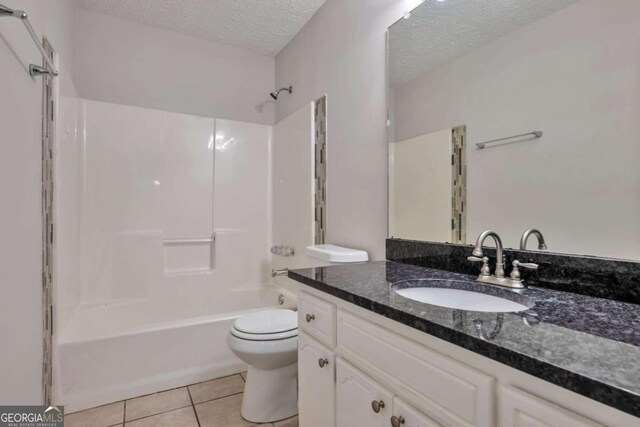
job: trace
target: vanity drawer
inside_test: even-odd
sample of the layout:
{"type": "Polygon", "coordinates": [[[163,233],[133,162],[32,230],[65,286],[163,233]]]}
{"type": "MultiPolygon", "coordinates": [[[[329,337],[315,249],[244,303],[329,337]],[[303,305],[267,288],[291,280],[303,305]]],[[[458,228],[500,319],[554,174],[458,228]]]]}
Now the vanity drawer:
{"type": "Polygon", "coordinates": [[[417,399],[412,404],[417,406],[426,413],[448,426],[478,426],[487,427],[495,425],[494,401],[495,381],[493,377],[454,360],[345,311],[338,310],[338,349],[346,359],[372,373],[377,372],[384,384],[394,385],[400,395],[403,390],[417,399]]]}
{"type": "Polygon", "coordinates": [[[299,328],[325,344],[333,348],[336,344],[336,307],[334,304],[327,302],[309,294],[302,292],[299,297],[298,318],[299,328]]]}

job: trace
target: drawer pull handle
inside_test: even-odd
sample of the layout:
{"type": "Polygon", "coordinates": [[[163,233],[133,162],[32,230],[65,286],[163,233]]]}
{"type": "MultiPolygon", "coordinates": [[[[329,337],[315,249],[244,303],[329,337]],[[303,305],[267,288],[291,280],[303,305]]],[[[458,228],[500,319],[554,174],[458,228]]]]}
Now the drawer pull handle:
{"type": "Polygon", "coordinates": [[[375,413],[379,413],[381,409],[385,407],[385,405],[383,401],[382,400],[378,401],[373,400],[371,405],[373,410],[375,413]]]}
{"type": "Polygon", "coordinates": [[[315,318],[316,317],[312,314],[306,314],[305,318],[307,322],[307,323],[311,323],[315,318]]]}
{"type": "Polygon", "coordinates": [[[392,416],[391,419],[391,423],[392,427],[399,427],[403,424],[405,424],[405,420],[402,416],[398,417],[396,416],[392,416]]]}
{"type": "Polygon", "coordinates": [[[327,358],[321,358],[318,360],[318,364],[320,368],[322,368],[326,365],[330,363],[329,362],[327,358]]]}

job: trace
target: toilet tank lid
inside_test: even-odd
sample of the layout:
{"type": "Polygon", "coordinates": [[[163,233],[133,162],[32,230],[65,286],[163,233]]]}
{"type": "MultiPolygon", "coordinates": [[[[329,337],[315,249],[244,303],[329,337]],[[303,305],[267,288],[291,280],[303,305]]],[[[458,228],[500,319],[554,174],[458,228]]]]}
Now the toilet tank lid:
{"type": "Polygon", "coordinates": [[[297,313],[292,310],[286,309],[267,309],[246,314],[238,318],[234,321],[233,328],[241,332],[252,334],[274,334],[297,329],[297,313]]]}
{"type": "Polygon", "coordinates": [[[313,245],[307,247],[307,255],[330,262],[340,263],[363,262],[368,261],[368,254],[366,251],[355,249],[338,246],[331,244],[323,244],[321,245],[313,245]]]}

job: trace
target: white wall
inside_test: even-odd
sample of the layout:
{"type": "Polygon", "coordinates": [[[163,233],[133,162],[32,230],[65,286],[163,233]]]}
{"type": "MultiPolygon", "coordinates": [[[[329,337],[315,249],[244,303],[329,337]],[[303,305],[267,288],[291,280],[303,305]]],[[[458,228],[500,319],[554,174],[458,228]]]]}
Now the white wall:
{"type": "MultiPolygon", "coordinates": [[[[42,404],[43,400],[41,385],[42,377],[42,289],[41,144],[42,82],[40,78],[30,78],[27,69],[29,63],[41,63],[40,54],[20,21],[16,19],[3,18],[0,24],[0,75],[3,81],[0,99],[0,192],[3,207],[0,211],[0,291],[3,296],[0,300],[0,339],[2,346],[0,353],[0,404],[42,404]]],[[[2,0],[7,7],[26,10],[37,32],[46,35],[59,55],[57,83],[61,94],[73,96],[75,92],[70,67],[73,62],[73,5],[71,0],[50,1],[2,0]]]]}
{"type": "MultiPolygon", "coordinates": [[[[305,248],[314,243],[314,160],[315,132],[313,112],[314,104],[310,102],[297,111],[276,124],[273,131],[272,164],[272,237],[273,245],[287,245],[295,248],[295,256],[286,258],[276,255],[272,256],[273,268],[304,268],[306,259],[305,248]]],[[[275,280],[281,282],[288,282],[285,278],[275,280]]]]}
{"type": "Polygon", "coordinates": [[[386,28],[403,15],[405,10],[416,5],[417,1],[379,0],[328,0],[276,58],[276,87],[294,85],[293,95],[283,94],[276,104],[276,119],[280,120],[289,115],[306,103],[326,93],[328,106],[327,169],[327,242],[367,250],[372,259],[383,259],[387,229],[387,162],[386,103],[386,28]]]}
{"type": "Polygon", "coordinates": [[[500,233],[506,246],[515,247],[525,228],[537,227],[543,230],[550,250],[634,259],[640,258],[640,170],[637,165],[640,154],[640,97],[640,56],[640,3],[634,0],[618,0],[615,5],[597,0],[583,0],[430,73],[395,89],[395,137],[399,140],[465,123],[468,133],[468,239],[474,239],[484,229],[494,229],[500,233]],[[535,130],[546,132],[540,140],[476,150],[471,143],[535,130]]]}
{"type": "MultiPolygon", "coordinates": [[[[272,269],[288,268],[290,269],[315,267],[328,264],[318,259],[310,257],[306,254],[306,247],[314,244],[315,236],[314,210],[315,206],[314,193],[315,181],[314,177],[315,167],[314,157],[315,143],[314,102],[309,102],[295,112],[280,121],[274,126],[271,158],[272,164],[271,180],[272,184],[272,245],[288,245],[295,249],[294,257],[283,257],[279,255],[272,255],[272,269]]],[[[278,277],[274,279],[276,285],[295,291],[298,287],[298,283],[286,277],[278,277]]]]}
{"type": "Polygon", "coordinates": [[[269,94],[274,88],[275,74],[274,59],[243,50],[100,14],[79,10],[76,16],[77,28],[76,49],[77,53],[76,70],[78,92],[86,99],[152,108],[162,110],[264,124],[274,124],[274,103],[269,94]]]}
{"type": "Polygon", "coordinates": [[[413,239],[427,241],[452,241],[452,147],[452,129],[447,129],[390,144],[389,199],[389,235],[395,238],[413,239]]]}

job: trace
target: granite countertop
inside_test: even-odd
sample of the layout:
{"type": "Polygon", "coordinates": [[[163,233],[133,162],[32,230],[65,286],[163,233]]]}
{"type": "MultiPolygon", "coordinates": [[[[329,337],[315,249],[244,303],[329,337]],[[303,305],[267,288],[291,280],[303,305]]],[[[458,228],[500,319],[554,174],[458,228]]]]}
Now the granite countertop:
{"type": "Polygon", "coordinates": [[[640,416],[640,305],[535,287],[514,291],[478,284],[472,276],[388,261],[373,262],[296,270],[289,271],[289,278],[376,313],[557,385],[636,416],[640,416]],[[429,286],[429,281],[424,279],[448,280],[451,287],[460,287],[486,293],[501,293],[516,302],[534,302],[533,308],[516,313],[489,313],[446,308],[409,300],[395,293],[391,287],[429,286]]]}

